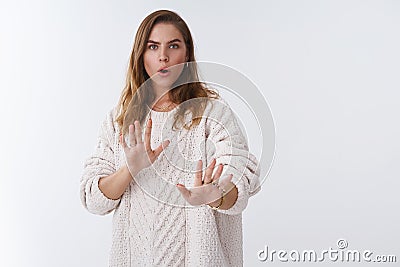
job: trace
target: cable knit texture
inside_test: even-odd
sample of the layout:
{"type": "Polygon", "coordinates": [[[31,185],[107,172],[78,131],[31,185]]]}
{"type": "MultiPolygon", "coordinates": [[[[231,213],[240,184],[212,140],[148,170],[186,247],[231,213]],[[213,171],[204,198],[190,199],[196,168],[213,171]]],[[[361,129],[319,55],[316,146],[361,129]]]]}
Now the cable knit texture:
{"type": "MultiPolygon", "coordinates": [[[[116,108],[110,111],[100,128],[98,140],[94,153],[85,161],[83,174],[81,180],[81,199],[84,207],[94,214],[104,215],[114,211],[112,243],[109,266],[243,266],[242,235],[242,212],[247,205],[248,198],[260,190],[258,162],[248,150],[248,146],[234,114],[224,100],[209,101],[199,125],[189,130],[182,129],[176,130],[172,129],[176,109],[168,112],[159,112],[151,111],[153,125],[151,143],[153,149],[167,138],[171,143],[151,166],[140,171],[131,182],[120,199],[116,200],[108,199],[100,190],[98,186],[99,179],[112,174],[125,164],[125,156],[119,141],[119,128],[116,122],[116,108]],[[207,205],[193,207],[186,202],[175,187],[178,182],[190,188],[194,181],[194,171],[198,160],[203,159],[203,166],[207,166],[212,159],[216,158],[218,163],[224,164],[222,179],[229,174],[233,174],[233,180],[238,190],[238,197],[233,207],[227,210],[213,210],[207,205]]],[[[186,119],[190,120],[190,113],[186,119]]]]}

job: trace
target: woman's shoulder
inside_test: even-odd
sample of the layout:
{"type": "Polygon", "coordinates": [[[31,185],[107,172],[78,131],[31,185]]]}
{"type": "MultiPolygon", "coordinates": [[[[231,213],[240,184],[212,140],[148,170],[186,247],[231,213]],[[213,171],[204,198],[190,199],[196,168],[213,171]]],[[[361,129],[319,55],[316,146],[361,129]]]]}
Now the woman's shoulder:
{"type": "Polygon", "coordinates": [[[116,122],[116,121],[118,114],[118,106],[115,106],[111,108],[107,114],[108,118],[114,122],[116,122]]]}
{"type": "Polygon", "coordinates": [[[118,115],[118,110],[117,106],[113,106],[115,107],[110,108],[106,114],[105,118],[103,120],[102,124],[103,132],[107,133],[107,135],[111,135],[115,134],[118,130],[119,129],[118,124],[116,120],[118,115]]]}
{"type": "Polygon", "coordinates": [[[222,97],[219,94],[217,98],[209,98],[207,104],[205,111],[206,114],[208,115],[212,115],[216,117],[221,117],[226,116],[231,114],[231,107],[230,107],[228,102],[222,97]]]}

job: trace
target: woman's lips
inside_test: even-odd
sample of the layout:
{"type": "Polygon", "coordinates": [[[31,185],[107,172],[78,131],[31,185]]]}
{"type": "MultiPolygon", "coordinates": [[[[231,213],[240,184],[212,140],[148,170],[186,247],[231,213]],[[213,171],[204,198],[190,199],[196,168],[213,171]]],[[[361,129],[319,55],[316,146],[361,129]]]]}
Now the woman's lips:
{"type": "Polygon", "coordinates": [[[158,74],[163,77],[168,76],[170,73],[170,71],[166,69],[162,69],[158,71],[158,74]]]}

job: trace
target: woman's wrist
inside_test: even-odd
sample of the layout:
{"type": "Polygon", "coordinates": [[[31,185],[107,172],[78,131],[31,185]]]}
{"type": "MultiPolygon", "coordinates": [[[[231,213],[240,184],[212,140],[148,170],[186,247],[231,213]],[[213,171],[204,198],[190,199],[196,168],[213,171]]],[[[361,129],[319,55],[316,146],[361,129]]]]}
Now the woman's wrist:
{"type": "Polygon", "coordinates": [[[119,169],[114,173],[108,176],[100,178],[98,182],[98,185],[101,192],[108,198],[114,200],[116,200],[120,198],[131,181],[132,177],[127,167],[122,165],[120,169],[119,169]]]}
{"type": "Polygon", "coordinates": [[[208,203],[209,206],[214,209],[218,209],[222,206],[223,202],[223,198],[222,196],[216,200],[212,202],[208,203]]]}
{"type": "Polygon", "coordinates": [[[221,195],[221,197],[212,202],[208,203],[208,205],[212,208],[216,210],[226,210],[230,208],[236,203],[238,195],[238,190],[234,183],[230,182],[228,186],[229,186],[229,190],[225,190],[227,191],[221,195]]]}
{"type": "Polygon", "coordinates": [[[127,165],[123,165],[120,170],[121,172],[129,174],[131,177],[131,179],[136,176],[139,172],[138,170],[137,172],[137,170],[133,168],[129,168],[127,165]]]}
{"type": "Polygon", "coordinates": [[[128,165],[123,165],[119,170],[119,171],[123,176],[127,178],[128,178],[128,176],[130,181],[137,173],[131,171],[127,166],[128,165]]]}

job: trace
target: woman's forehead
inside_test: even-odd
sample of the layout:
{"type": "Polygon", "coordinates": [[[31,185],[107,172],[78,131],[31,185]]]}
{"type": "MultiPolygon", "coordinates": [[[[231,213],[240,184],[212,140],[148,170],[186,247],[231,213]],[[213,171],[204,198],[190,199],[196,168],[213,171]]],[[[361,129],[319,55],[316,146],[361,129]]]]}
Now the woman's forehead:
{"type": "Polygon", "coordinates": [[[181,33],[173,24],[159,23],[154,26],[149,36],[149,40],[151,40],[157,42],[166,42],[166,43],[170,42],[174,40],[178,40],[182,41],[183,37],[181,33]]]}

